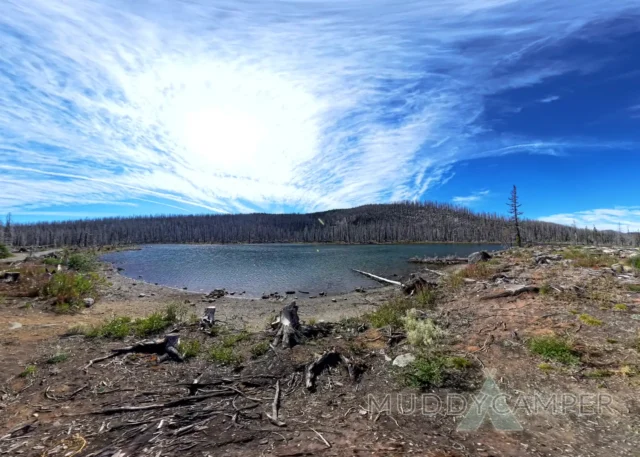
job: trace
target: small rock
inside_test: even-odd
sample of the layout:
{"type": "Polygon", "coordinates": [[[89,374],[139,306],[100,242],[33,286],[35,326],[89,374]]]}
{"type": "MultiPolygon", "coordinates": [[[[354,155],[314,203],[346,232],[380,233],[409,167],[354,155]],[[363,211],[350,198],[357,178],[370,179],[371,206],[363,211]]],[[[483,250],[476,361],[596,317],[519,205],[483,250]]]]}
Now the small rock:
{"type": "Polygon", "coordinates": [[[189,289],[185,286],[181,289],[185,290],[189,289]]]}
{"type": "Polygon", "coordinates": [[[397,366],[403,368],[414,362],[416,358],[415,357],[414,355],[409,353],[405,353],[396,357],[393,361],[392,365],[397,366]]]}
{"type": "Polygon", "coordinates": [[[365,289],[361,287],[359,287],[355,289],[355,293],[356,292],[364,293],[365,291],[365,289]]]}
{"type": "Polygon", "coordinates": [[[83,302],[86,307],[90,307],[94,305],[95,301],[93,298],[85,298],[83,301],[83,302]]]}
{"type": "Polygon", "coordinates": [[[291,290],[287,291],[286,290],[285,294],[290,295],[296,294],[295,293],[295,291],[291,290]]]}
{"type": "Polygon", "coordinates": [[[140,293],[138,297],[140,298],[144,298],[146,295],[147,294],[141,293],[140,293]]]}
{"type": "Polygon", "coordinates": [[[335,303],[338,301],[334,298],[330,300],[333,302],[335,303]]]}
{"type": "Polygon", "coordinates": [[[12,330],[18,329],[22,327],[22,324],[18,322],[12,322],[10,325],[9,329],[12,330]]]}
{"type": "Polygon", "coordinates": [[[321,292],[320,291],[319,296],[324,296],[327,294],[325,292],[321,292]]]}

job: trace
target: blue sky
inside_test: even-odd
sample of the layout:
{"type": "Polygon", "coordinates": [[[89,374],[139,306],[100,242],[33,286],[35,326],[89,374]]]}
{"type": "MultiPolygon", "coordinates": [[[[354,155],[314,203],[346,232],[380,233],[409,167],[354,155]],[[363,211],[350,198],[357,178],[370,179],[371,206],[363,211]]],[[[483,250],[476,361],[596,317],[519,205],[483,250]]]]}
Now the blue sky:
{"type": "Polygon", "coordinates": [[[17,221],[53,220],[140,214],[311,211],[401,200],[435,200],[461,204],[476,210],[503,213],[510,186],[518,184],[526,217],[582,226],[640,230],[640,129],[640,0],[565,2],[541,0],[465,0],[392,2],[387,0],[183,1],[4,0],[0,22],[0,213],[11,212],[17,221]]]}

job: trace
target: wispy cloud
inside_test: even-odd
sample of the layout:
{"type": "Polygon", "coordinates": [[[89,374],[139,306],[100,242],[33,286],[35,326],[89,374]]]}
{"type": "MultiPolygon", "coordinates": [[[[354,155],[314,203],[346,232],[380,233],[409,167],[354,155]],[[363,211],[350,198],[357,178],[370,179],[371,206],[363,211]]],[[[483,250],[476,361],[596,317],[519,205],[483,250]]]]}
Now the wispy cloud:
{"type": "Polygon", "coordinates": [[[248,1],[79,0],[4,0],[0,17],[0,187],[0,210],[62,206],[87,200],[108,201],[151,197],[219,212],[243,210],[247,201],[258,210],[283,205],[309,210],[396,199],[415,199],[451,176],[451,164],[474,157],[525,152],[555,154],[579,145],[563,141],[546,142],[532,138],[516,139],[489,137],[481,121],[486,97],[505,89],[528,86],[579,67],[569,60],[539,68],[519,64],[530,53],[559,43],[592,22],[606,20],[638,6],[637,0],[591,1],[585,4],[547,0],[452,0],[445,3],[418,1],[248,1]]]}
{"type": "Polygon", "coordinates": [[[488,190],[475,192],[470,195],[466,196],[456,196],[451,200],[455,203],[463,205],[470,205],[474,203],[480,202],[482,199],[491,193],[488,190]]]}
{"type": "Polygon", "coordinates": [[[550,95],[539,100],[540,103],[550,103],[556,101],[560,99],[560,96],[556,95],[550,95]]]}
{"type": "Polygon", "coordinates": [[[640,231],[640,207],[620,207],[611,209],[597,209],[565,214],[558,214],[540,218],[540,220],[568,225],[576,224],[579,228],[586,227],[590,228],[594,226],[600,230],[618,230],[620,227],[624,233],[628,229],[633,232],[640,231]]]}

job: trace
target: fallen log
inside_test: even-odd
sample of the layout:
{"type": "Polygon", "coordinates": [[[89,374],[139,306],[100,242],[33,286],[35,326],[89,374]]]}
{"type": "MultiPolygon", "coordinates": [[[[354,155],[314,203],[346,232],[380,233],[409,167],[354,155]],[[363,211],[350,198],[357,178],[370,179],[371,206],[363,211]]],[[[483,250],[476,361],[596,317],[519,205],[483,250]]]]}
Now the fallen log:
{"type": "Polygon", "coordinates": [[[161,356],[157,362],[162,362],[170,358],[183,363],[184,359],[177,348],[180,339],[178,334],[168,334],[162,339],[143,341],[134,345],[122,348],[116,348],[111,350],[111,354],[91,360],[82,370],[86,370],[95,363],[109,359],[123,354],[132,353],[138,353],[157,354],[161,356]]]}
{"type": "Polygon", "coordinates": [[[501,298],[517,296],[526,293],[530,292],[537,293],[540,291],[540,288],[536,286],[516,286],[508,289],[503,292],[498,293],[489,295],[488,296],[480,297],[480,300],[487,300],[501,298]]]}
{"type": "Polygon", "coordinates": [[[351,269],[354,271],[379,282],[384,283],[391,284],[393,285],[402,287],[403,285],[401,282],[392,280],[375,275],[371,273],[370,273],[355,269],[351,269]]]}
{"type": "Polygon", "coordinates": [[[283,348],[289,348],[300,342],[300,331],[300,321],[298,315],[298,307],[295,301],[282,308],[277,325],[277,330],[272,344],[274,348],[281,344],[283,348]]]}
{"type": "Polygon", "coordinates": [[[443,257],[439,257],[426,257],[422,258],[418,257],[413,257],[407,260],[411,263],[419,263],[439,265],[450,265],[468,263],[468,258],[464,258],[451,256],[443,257]]]}

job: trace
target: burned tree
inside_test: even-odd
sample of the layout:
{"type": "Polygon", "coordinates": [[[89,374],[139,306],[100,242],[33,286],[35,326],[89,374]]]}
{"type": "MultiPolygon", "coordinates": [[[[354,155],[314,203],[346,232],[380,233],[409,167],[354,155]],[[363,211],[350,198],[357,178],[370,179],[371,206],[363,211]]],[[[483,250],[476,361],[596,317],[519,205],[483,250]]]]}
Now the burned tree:
{"type": "Polygon", "coordinates": [[[514,227],[516,235],[515,242],[518,247],[522,247],[522,240],[521,236],[519,218],[523,213],[519,209],[521,205],[518,198],[516,186],[514,184],[511,194],[509,198],[508,204],[510,217],[514,227]]]}

